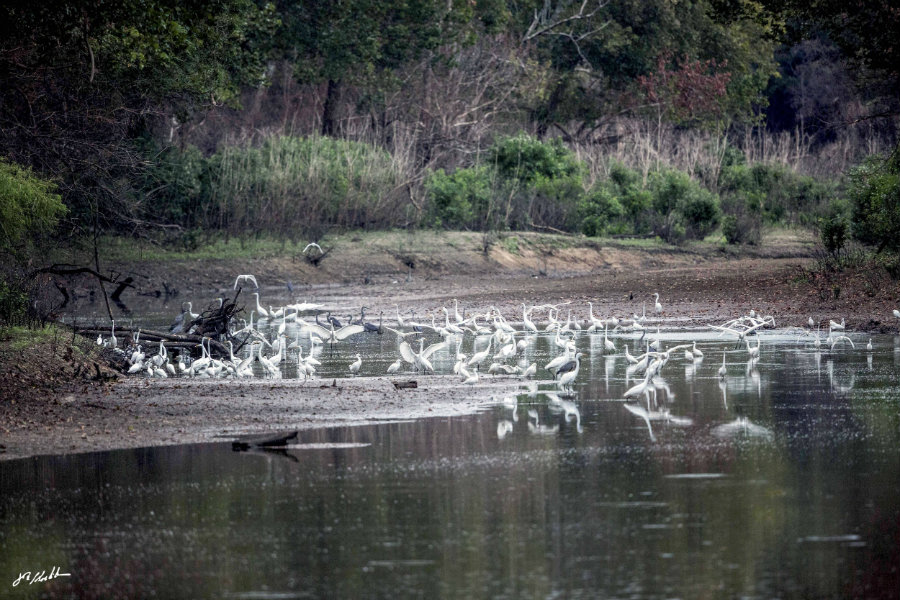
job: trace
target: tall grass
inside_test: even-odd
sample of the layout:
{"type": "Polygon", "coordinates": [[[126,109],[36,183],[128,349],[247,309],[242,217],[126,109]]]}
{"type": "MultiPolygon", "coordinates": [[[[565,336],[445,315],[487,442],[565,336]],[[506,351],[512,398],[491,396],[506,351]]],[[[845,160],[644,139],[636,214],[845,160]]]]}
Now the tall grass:
{"type": "Polygon", "coordinates": [[[293,239],[312,234],[314,238],[330,226],[349,229],[389,228],[401,220],[405,211],[404,184],[407,178],[402,163],[385,151],[368,144],[323,137],[305,137],[275,136],[267,138],[258,148],[248,144],[240,146],[226,146],[208,160],[206,204],[203,226],[237,235],[265,232],[293,239]]]}

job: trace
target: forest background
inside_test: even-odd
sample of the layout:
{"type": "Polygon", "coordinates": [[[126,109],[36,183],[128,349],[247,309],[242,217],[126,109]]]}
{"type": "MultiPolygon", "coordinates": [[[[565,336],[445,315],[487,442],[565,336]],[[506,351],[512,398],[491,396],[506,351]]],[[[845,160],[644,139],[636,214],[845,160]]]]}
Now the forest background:
{"type": "Polygon", "coordinates": [[[658,237],[669,244],[708,238],[731,244],[759,244],[766,227],[800,226],[815,229],[835,263],[861,253],[900,278],[900,160],[897,149],[900,101],[899,11],[888,2],[780,2],[741,0],[344,0],[331,2],[150,0],[13,2],[0,5],[0,247],[5,259],[0,275],[0,322],[14,322],[28,315],[29,278],[46,262],[46,245],[91,245],[98,270],[101,243],[112,235],[187,250],[219,238],[241,240],[264,236],[304,245],[333,231],[424,228],[658,237]]]}

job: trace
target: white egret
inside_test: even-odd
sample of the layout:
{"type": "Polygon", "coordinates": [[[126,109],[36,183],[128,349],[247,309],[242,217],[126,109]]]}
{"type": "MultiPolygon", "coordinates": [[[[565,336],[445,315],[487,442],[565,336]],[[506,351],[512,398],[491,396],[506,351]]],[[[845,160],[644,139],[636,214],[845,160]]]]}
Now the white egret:
{"type": "Polygon", "coordinates": [[[256,311],[260,319],[268,319],[270,315],[268,311],[261,306],[259,300],[259,294],[255,291],[253,295],[254,295],[256,303],[256,311]]]}
{"type": "Polygon", "coordinates": [[[469,360],[466,364],[469,366],[478,365],[486,359],[490,354],[493,338],[490,338],[486,349],[480,352],[475,353],[469,360]]]}
{"type": "Polygon", "coordinates": [[[696,347],[696,343],[694,340],[692,348],[692,352],[695,358],[701,359],[705,356],[704,355],[702,351],[696,347]]]}
{"type": "Polygon", "coordinates": [[[536,333],[538,330],[535,324],[530,320],[529,315],[529,311],[523,302],[523,322],[525,327],[529,332],[536,333]]]}
{"type": "Polygon", "coordinates": [[[354,375],[357,375],[360,369],[362,362],[361,356],[359,353],[356,354],[357,360],[350,364],[349,367],[350,372],[354,375]]]}
{"type": "Polygon", "coordinates": [[[718,377],[723,378],[725,378],[727,374],[726,363],[726,356],[724,352],[723,353],[723,359],[722,366],[719,368],[718,373],[718,377]]]}
{"type": "Polygon", "coordinates": [[[242,284],[246,282],[252,282],[255,288],[259,290],[259,287],[256,278],[251,274],[247,274],[245,275],[238,275],[235,281],[233,290],[236,290],[240,287],[242,287],[242,284]]]}
{"type": "Polygon", "coordinates": [[[655,310],[657,314],[658,315],[662,313],[663,309],[662,305],[659,301],[659,297],[660,297],[659,293],[654,293],[655,299],[655,310]]]}

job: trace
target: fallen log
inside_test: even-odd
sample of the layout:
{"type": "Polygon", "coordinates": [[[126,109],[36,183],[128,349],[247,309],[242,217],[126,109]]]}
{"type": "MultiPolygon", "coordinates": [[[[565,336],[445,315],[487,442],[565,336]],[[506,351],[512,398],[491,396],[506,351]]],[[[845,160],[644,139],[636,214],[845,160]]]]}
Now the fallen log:
{"type": "Polygon", "coordinates": [[[417,380],[409,380],[411,381],[400,382],[396,381],[392,382],[396,390],[397,389],[417,389],[417,380]]]}
{"type": "MultiPolygon", "coordinates": [[[[204,340],[209,340],[210,350],[216,352],[222,356],[229,356],[229,350],[227,346],[218,341],[198,335],[188,334],[175,334],[138,328],[116,327],[117,333],[132,334],[139,332],[141,342],[158,342],[163,341],[166,347],[185,348],[197,348],[204,340]]],[[[111,330],[107,327],[100,328],[96,327],[76,327],[74,332],[89,337],[97,335],[109,335],[111,330]]]]}
{"type": "Polygon", "coordinates": [[[296,440],[299,431],[295,430],[291,432],[276,432],[264,434],[249,434],[238,436],[238,439],[233,442],[232,447],[235,450],[246,450],[252,447],[275,447],[286,446],[290,440],[296,440]]]}

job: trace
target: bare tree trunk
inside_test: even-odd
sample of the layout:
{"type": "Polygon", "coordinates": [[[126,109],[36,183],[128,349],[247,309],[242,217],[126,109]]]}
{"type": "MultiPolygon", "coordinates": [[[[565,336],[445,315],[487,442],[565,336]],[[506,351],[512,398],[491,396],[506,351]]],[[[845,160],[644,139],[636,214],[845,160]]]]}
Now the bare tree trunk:
{"type": "Polygon", "coordinates": [[[324,102],[322,124],[322,135],[327,136],[334,136],[337,131],[337,123],[338,119],[337,112],[339,104],[341,92],[341,87],[340,82],[329,78],[328,82],[325,101],[324,102]]]}

